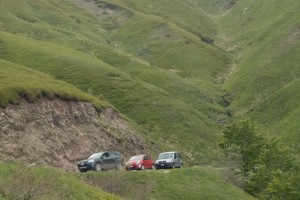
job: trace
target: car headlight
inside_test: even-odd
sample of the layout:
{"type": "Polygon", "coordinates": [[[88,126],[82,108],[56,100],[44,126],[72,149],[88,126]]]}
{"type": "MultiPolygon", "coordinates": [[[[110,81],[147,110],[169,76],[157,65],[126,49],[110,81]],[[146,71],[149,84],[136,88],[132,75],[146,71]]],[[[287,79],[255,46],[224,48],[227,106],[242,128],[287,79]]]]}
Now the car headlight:
{"type": "Polygon", "coordinates": [[[94,159],[90,159],[89,161],[88,159],[88,163],[93,163],[94,161],[94,159]]]}

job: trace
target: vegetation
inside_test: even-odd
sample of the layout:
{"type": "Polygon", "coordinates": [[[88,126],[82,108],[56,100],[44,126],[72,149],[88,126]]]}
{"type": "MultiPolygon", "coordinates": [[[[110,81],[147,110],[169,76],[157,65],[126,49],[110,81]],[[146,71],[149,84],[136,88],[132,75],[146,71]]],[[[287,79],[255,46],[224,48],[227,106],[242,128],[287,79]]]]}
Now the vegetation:
{"type": "Polygon", "coordinates": [[[294,121],[298,119],[297,114],[299,110],[299,103],[296,99],[298,93],[299,69],[298,65],[299,61],[299,41],[299,11],[300,3],[292,1],[286,1],[283,3],[278,0],[272,2],[264,1],[255,2],[247,0],[237,1],[234,8],[226,15],[216,20],[220,27],[220,35],[224,40],[223,44],[232,52],[235,57],[236,67],[232,75],[225,84],[226,89],[230,98],[230,103],[229,110],[234,110],[234,115],[238,118],[240,117],[249,118],[256,123],[266,133],[272,135],[281,135],[286,142],[290,138],[297,144],[299,140],[298,136],[299,124],[294,121]]]}
{"type": "Polygon", "coordinates": [[[74,174],[67,173],[61,170],[51,168],[47,167],[29,167],[17,164],[7,164],[0,162],[0,199],[7,200],[20,199],[24,200],[37,199],[41,199],[45,200],[50,199],[84,199],[88,200],[93,199],[113,200],[120,199],[119,197],[107,193],[103,191],[98,188],[93,187],[87,184],[74,174]]]}
{"type": "MultiPolygon", "coordinates": [[[[155,17],[127,7],[121,4],[115,4],[103,3],[95,8],[96,12],[100,12],[108,18],[103,19],[94,13],[89,7],[91,2],[78,2],[58,1],[52,0],[51,5],[45,1],[34,3],[30,1],[23,1],[19,5],[16,1],[3,2],[2,19],[3,23],[0,28],[0,35],[1,39],[0,54],[2,59],[51,75],[95,96],[104,98],[122,113],[144,129],[147,136],[160,143],[165,143],[161,148],[165,150],[181,150],[186,155],[186,162],[197,164],[209,163],[218,156],[218,149],[217,142],[220,138],[219,123],[223,123],[227,116],[220,104],[222,91],[216,88],[213,77],[225,68],[230,59],[221,49],[205,43],[196,35],[192,34],[176,24],[161,17],[155,17]],[[120,25],[108,28],[106,24],[115,22],[120,25]],[[162,48],[161,42],[164,38],[168,38],[162,48]],[[138,30],[134,27],[138,26],[144,27],[138,30]],[[113,16],[108,13],[110,8],[113,16]]],[[[172,16],[176,18],[174,10],[172,16]]]]}
{"type": "Polygon", "coordinates": [[[117,194],[128,199],[200,199],[226,199],[230,200],[239,199],[254,199],[254,198],[237,188],[227,183],[221,178],[219,173],[216,169],[209,167],[194,167],[192,168],[187,168],[171,170],[140,171],[122,172],[117,173],[113,172],[103,173],[91,173],[83,174],[81,175],[87,179],[87,181],[99,186],[105,190],[111,193],[117,194]]]}
{"type": "Polygon", "coordinates": [[[242,156],[242,165],[241,167],[243,172],[246,174],[255,168],[255,165],[260,154],[264,146],[263,138],[260,136],[256,135],[255,131],[253,126],[248,123],[250,122],[244,121],[240,121],[242,122],[235,123],[230,126],[228,126],[226,130],[224,132],[224,137],[225,141],[220,145],[222,149],[224,149],[226,154],[233,153],[232,151],[233,147],[236,147],[236,153],[240,153],[242,156]]]}
{"type": "Polygon", "coordinates": [[[240,170],[246,178],[245,190],[251,194],[262,199],[299,199],[300,197],[298,179],[299,181],[300,168],[299,161],[295,150],[286,146],[281,142],[275,139],[268,140],[260,136],[258,136],[253,126],[248,121],[241,121],[231,125],[224,131],[225,141],[221,145],[228,157],[231,154],[241,154],[241,156],[236,158],[240,158],[240,170]]]}
{"type": "MultiPolygon", "coordinates": [[[[175,0],[171,1],[121,0],[69,0],[65,1],[53,0],[12,0],[8,1],[0,0],[0,106],[5,108],[9,103],[16,104],[22,97],[31,102],[42,96],[72,100],[90,101],[99,109],[112,105],[134,124],[133,128],[141,132],[147,141],[156,141],[155,149],[151,149],[152,153],[161,150],[180,150],[184,155],[185,163],[193,165],[215,165],[220,162],[221,153],[218,144],[223,140],[221,147],[232,163],[232,170],[240,176],[246,191],[262,199],[299,199],[299,163],[300,137],[299,133],[300,125],[299,83],[300,3],[293,0],[254,1],[248,0],[175,0]],[[254,125],[245,121],[233,123],[240,119],[249,119],[254,125]],[[225,126],[232,122],[225,130],[223,139],[221,133],[225,126]]],[[[181,172],[184,177],[201,171],[206,169],[186,169],[181,172]]],[[[157,187],[158,194],[153,194],[156,199],[163,193],[158,186],[165,188],[158,183],[152,188],[157,187]]],[[[119,175],[134,180],[135,173],[119,175]]],[[[149,174],[159,181],[161,174],[149,174]]],[[[192,193],[199,194],[198,189],[189,187],[192,193]]],[[[146,179],[148,173],[139,173],[146,179]]]]}
{"type": "Polygon", "coordinates": [[[0,59],[0,100],[0,106],[4,107],[8,105],[9,103],[13,104],[17,104],[20,100],[20,98],[24,98],[30,102],[34,102],[38,98],[44,96],[50,99],[57,97],[65,100],[88,101],[92,102],[97,109],[109,106],[109,104],[91,95],[87,94],[72,86],[64,82],[58,80],[46,74],[35,71],[0,59]]]}

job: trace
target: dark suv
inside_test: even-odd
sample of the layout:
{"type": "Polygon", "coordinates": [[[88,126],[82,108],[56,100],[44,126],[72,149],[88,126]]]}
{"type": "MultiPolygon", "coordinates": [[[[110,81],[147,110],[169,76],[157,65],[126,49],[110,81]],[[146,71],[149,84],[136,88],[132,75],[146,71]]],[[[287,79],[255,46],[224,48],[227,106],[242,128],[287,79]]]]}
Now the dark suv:
{"type": "Polygon", "coordinates": [[[78,162],[78,168],[80,172],[85,172],[90,170],[99,171],[114,169],[117,170],[121,170],[122,168],[123,159],[122,155],[118,152],[114,151],[105,151],[107,152],[102,152],[96,153],[90,156],[88,159],[78,162]]]}

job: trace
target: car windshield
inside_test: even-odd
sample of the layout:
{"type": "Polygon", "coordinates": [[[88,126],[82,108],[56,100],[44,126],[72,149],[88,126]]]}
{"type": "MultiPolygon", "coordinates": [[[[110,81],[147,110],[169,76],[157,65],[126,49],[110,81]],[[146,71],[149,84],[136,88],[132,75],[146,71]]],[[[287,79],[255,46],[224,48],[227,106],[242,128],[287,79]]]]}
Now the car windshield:
{"type": "Polygon", "coordinates": [[[139,156],[135,156],[131,157],[129,161],[132,161],[143,160],[143,157],[145,156],[141,155],[137,155],[139,156]]]}
{"type": "Polygon", "coordinates": [[[173,153],[161,153],[158,158],[159,159],[166,159],[173,158],[173,153]]]}
{"type": "Polygon", "coordinates": [[[88,159],[94,159],[99,157],[104,153],[102,152],[98,153],[96,153],[90,156],[88,159]]]}

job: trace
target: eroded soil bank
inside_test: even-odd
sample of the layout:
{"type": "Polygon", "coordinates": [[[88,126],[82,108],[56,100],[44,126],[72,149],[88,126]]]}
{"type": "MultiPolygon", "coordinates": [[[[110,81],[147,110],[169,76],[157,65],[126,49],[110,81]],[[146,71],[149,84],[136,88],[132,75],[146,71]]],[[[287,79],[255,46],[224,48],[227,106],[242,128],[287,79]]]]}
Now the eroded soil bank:
{"type": "Polygon", "coordinates": [[[4,109],[0,107],[0,160],[7,161],[16,161],[28,164],[44,164],[62,168],[68,170],[73,171],[77,170],[76,165],[78,160],[84,159],[93,153],[106,150],[115,150],[119,151],[125,156],[141,153],[145,152],[145,147],[140,137],[129,128],[125,120],[120,117],[116,111],[110,108],[102,110],[100,113],[96,111],[92,104],[85,102],[73,102],[56,99],[52,100],[46,98],[42,98],[34,103],[29,103],[24,99],[17,105],[10,105],[4,109]]]}

